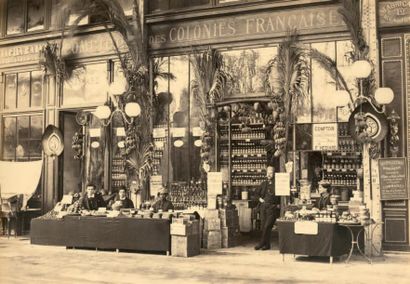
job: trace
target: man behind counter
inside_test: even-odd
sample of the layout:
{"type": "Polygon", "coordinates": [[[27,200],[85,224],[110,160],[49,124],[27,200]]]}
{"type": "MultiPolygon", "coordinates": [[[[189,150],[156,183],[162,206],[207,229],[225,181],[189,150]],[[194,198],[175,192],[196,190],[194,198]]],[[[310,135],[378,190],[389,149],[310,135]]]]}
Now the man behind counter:
{"type": "Polygon", "coordinates": [[[260,187],[257,189],[256,193],[259,203],[259,209],[261,224],[262,235],[259,244],[255,246],[255,250],[260,250],[258,249],[266,250],[270,249],[271,232],[274,224],[279,214],[280,197],[275,195],[275,183],[274,176],[275,168],[272,166],[267,166],[267,179],[261,183],[260,187]]]}
{"type": "Polygon", "coordinates": [[[169,210],[173,210],[174,208],[172,202],[167,199],[168,195],[168,190],[165,188],[163,186],[159,192],[159,198],[152,206],[155,212],[157,212],[160,210],[164,211],[162,212],[166,212],[169,210]]]}
{"type": "Polygon", "coordinates": [[[123,209],[134,208],[134,205],[131,199],[129,199],[126,195],[126,191],[125,187],[123,187],[119,189],[118,193],[115,198],[115,199],[110,201],[109,206],[108,204],[109,209],[116,210],[123,209]]]}
{"type": "Polygon", "coordinates": [[[97,193],[96,190],[95,185],[92,184],[88,184],[86,188],[86,193],[82,200],[81,205],[82,209],[85,209],[90,211],[94,210],[98,210],[98,208],[102,207],[106,207],[106,204],[102,197],[101,193],[97,193]]]}

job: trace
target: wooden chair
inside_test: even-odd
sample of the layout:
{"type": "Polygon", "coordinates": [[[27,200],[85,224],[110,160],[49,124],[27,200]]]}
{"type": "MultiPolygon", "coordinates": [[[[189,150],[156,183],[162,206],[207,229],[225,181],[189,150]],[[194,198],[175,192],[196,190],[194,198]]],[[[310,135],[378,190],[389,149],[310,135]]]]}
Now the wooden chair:
{"type": "Polygon", "coordinates": [[[0,198],[1,204],[0,213],[2,225],[3,232],[4,234],[5,228],[6,226],[7,228],[7,234],[8,238],[10,237],[12,226],[13,223],[14,225],[14,234],[15,238],[17,236],[18,220],[18,211],[20,211],[23,196],[22,195],[18,195],[8,199],[4,199],[0,198]]]}

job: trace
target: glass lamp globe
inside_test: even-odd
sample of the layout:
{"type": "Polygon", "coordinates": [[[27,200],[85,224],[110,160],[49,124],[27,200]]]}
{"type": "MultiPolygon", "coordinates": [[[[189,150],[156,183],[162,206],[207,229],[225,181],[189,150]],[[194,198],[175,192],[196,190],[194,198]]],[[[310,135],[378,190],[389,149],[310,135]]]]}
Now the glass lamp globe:
{"type": "Polygon", "coordinates": [[[129,102],[131,103],[127,103],[124,110],[125,110],[125,113],[130,117],[136,117],[140,115],[141,111],[140,105],[138,103],[134,102],[129,102]]]}
{"type": "Polygon", "coordinates": [[[336,100],[337,106],[341,107],[342,106],[346,106],[350,101],[350,99],[348,91],[344,90],[337,90],[336,93],[336,100]]]}
{"type": "Polygon", "coordinates": [[[111,114],[111,110],[109,106],[104,105],[102,106],[98,106],[95,111],[94,114],[100,119],[107,119],[109,118],[111,114]]]}
{"type": "Polygon", "coordinates": [[[352,68],[353,75],[357,78],[367,78],[370,74],[372,70],[372,67],[370,63],[366,60],[358,60],[353,63],[351,68],[352,68]]]}
{"type": "Polygon", "coordinates": [[[377,103],[381,105],[385,105],[389,104],[393,101],[394,97],[393,89],[385,87],[380,87],[382,88],[378,88],[375,93],[375,99],[377,103]]]}

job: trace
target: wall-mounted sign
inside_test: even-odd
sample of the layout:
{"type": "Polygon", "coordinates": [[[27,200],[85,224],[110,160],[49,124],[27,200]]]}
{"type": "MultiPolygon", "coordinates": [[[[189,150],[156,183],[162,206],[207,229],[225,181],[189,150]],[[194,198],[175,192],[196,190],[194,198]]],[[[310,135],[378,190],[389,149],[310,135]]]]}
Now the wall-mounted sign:
{"type": "Polygon", "coordinates": [[[404,25],[410,25],[410,2],[407,0],[401,0],[399,1],[392,1],[380,2],[378,3],[379,7],[378,9],[379,21],[381,27],[395,26],[404,25]]]}
{"type": "Polygon", "coordinates": [[[162,175],[152,175],[150,178],[150,195],[155,197],[159,194],[158,193],[163,186],[163,184],[162,175]]]}
{"type": "Polygon", "coordinates": [[[338,130],[337,123],[325,123],[323,124],[313,124],[312,131],[312,150],[317,151],[334,151],[338,149],[338,130]]]}
{"type": "Polygon", "coordinates": [[[150,26],[149,47],[152,49],[158,49],[205,44],[276,37],[282,37],[289,30],[296,28],[300,34],[313,34],[327,32],[335,32],[347,30],[341,17],[337,12],[338,4],[318,7],[308,7],[301,9],[278,10],[225,17],[203,19],[162,24],[153,24],[150,26]]]}
{"type": "Polygon", "coordinates": [[[166,128],[153,128],[153,138],[162,138],[166,137],[166,128]]]}
{"type": "Polygon", "coordinates": [[[289,196],[290,194],[290,173],[275,173],[275,194],[278,196],[289,196]]]}
{"type": "Polygon", "coordinates": [[[379,166],[379,172],[380,186],[381,200],[401,200],[409,198],[407,187],[407,180],[406,175],[407,171],[405,158],[383,158],[378,160],[379,166]]]}
{"type": "MultiPolygon", "coordinates": [[[[63,46],[63,54],[72,54],[77,58],[89,56],[94,56],[114,53],[115,49],[111,39],[108,33],[105,32],[100,34],[80,35],[80,36],[65,38],[63,46]]],[[[0,68],[22,64],[38,63],[39,59],[39,52],[46,44],[45,40],[41,42],[17,44],[10,46],[0,47],[0,68]]],[[[120,34],[114,31],[113,36],[121,51],[126,51],[126,46],[120,34]]],[[[55,40],[57,41],[50,40],[50,42],[59,44],[61,40],[55,40]]]]}
{"type": "Polygon", "coordinates": [[[184,137],[186,132],[186,128],[184,127],[175,127],[171,129],[172,136],[175,138],[184,137]]]}

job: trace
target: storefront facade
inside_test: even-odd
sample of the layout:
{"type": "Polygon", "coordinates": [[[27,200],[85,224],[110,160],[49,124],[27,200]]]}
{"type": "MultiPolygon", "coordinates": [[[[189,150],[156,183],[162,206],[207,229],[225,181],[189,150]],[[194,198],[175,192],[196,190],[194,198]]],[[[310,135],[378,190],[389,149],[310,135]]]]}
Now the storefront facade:
{"type": "MultiPolygon", "coordinates": [[[[110,36],[98,21],[90,15],[76,36],[64,39],[63,54],[71,54],[75,75],[62,83],[41,68],[39,52],[48,41],[59,43],[61,33],[57,15],[58,1],[44,0],[35,5],[26,0],[19,3],[24,7],[24,16],[17,17],[16,7],[9,3],[20,2],[3,0],[0,4],[0,98],[0,160],[21,161],[43,159],[44,165],[38,197],[44,212],[50,210],[66,193],[81,191],[87,182],[93,182],[100,188],[110,190],[129,181],[116,171],[116,148],[104,143],[117,137],[114,133],[116,126],[104,127],[93,115],[86,128],[79,127],[77,113],[90,111],[105,103],[110,84],[123,80],[110,36]],[[41,134],[48,124],[57,125],[63,131],[65,148],[61,157],[57,159],[47,158],[41,151],[41,134]],[[73,157],[77,154],[72,147],[72,139],[76,132],[84,133],[88,151],[82,153],[83,163],[73,157]],[[92,142],[98,142],[102,147],[90,148],[92,142]]],[[[183,192],[185,187],[200,187],[201,172],[199,107],[190,87],[196,78],[189,57],[198,52],[211,48],[221,52],[225,65],[236,78],[235,91],[225,101],[266,100],[263,85],[264,65],[277,54],[278,45],[290,30],[297,29],[302,44],[320,51],[334,60],[352,88],[355,80],[348,72],[352,62],[348,55],[352,50],[349,33],[338,11],[339,1],[300,0],[278,1],[203,0],[189,1],[152,1],[143,2],[148,54],[151,59],[151,69],[158,63],[161,72],[174,74],[175,79],[153,76],[153,91],[167,98],[162,116],[155,118],[153,136],[157,147],[154,157],[154,177],[151,182],[166,184],[183,192]]],[[[358,153],[348,157],[331,157],[321,148],[321,141],[312,139],[312,133],[326,135],[322,130],[332,126],[336,150],[343,152],[356,147],[346,136],[345,126],[349,117],[348,108],[341,106],[336,95],[336,86],[331,77],[315,61],[309,60],[311,72],[309,94],[302,109],[298,112],[291,156],[295,163],[295,179],[312,179],[314,167],[346,166],[348,170],[362,167],[362,154],[358,153]]],[[[381,1],[378,5],[378,33],[380,41],[380,59],[381,85],[392,87],[396,99],[385,109],[388,115],[393,108],[400,116],[398,157],[407,157],[410,150],[407,144],[408,123],[407,90],[409,58],[407,40],[410,44],[407,1],[381,1]],[[394,17],[398,12],[402,18],[394,17]]],[[[383,242],[386,248],[407,249],[409,242],[409,205],[407,200],[385,200],[380,218],[384,221],[383,242]]],[[[234,191],[244,185],[230,175],[231,170],[221,158],[217,158],[217,170],[222,171],[230,193],[239,199],[241,192],[234,191]]],[[[355,176],[327,173],[326,178],[345,187],[366,189],[367,185],[353,182],[355,176]]],[[[264,174],[263,169],[257,179],[242,175],[252,182],[252,189],[264,174]]],[[[206,197],[199,194],[194,204],[206,204],[206,197]]],[[[386,142],[382,151],[385,157],[392,156],[386,142]]],[[[129,14],[131,1],[121,1],[129,14]]],[[[121,45],[119,34],[113,34],[121,45]]],[[[364,1],[374,6],[376,1],[364,1]]]]}
{"type": "MultiPolygon", "coordinates": [[[[409,157],[409,107],[408,103],[409,97],[408,82],[410,82],[409,71],[410,61],[409,57],[410,37],[410,6],[408,1],[380,1],[378,4],[378,32],[380,41],[381,75],[381,85],[393,88],[395,95],[395,99],[387,108],[388,113],[393,110],[401,117],[398,127],[399,139],[396,156],[401,157],[409,157]]],[[[384,239],[384,243],[387,248],[396,249],[408,249],[409,245],[409,207],[408,200],[391,200],[383,202],[383,213],[385,226],[384,239]]],[[[390,146],[387,155],[393,155],[394,149],[390,146]]]]}

